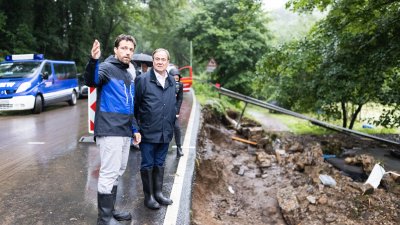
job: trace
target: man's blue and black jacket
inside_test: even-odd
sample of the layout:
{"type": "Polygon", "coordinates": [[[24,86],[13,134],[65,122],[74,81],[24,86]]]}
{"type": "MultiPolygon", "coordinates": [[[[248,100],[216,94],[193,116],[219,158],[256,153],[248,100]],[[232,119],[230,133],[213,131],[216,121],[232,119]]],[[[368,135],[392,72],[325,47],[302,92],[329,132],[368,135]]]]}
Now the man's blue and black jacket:
{"type": "Polygon", "coordinates": [[[121,136],[132,137],[134,132],[138,132],[138,128],[136,120],[134,116],[134,105],[135,87],[132,75],[127,71],[128,65],[121,62],[113,56],[109,56],[103,63],[99,63],[100,60],[90,59],[86,67],[84,76],[86,86],[95,87],[97,92],[95,120],[94,123],[94,136],[121,136]]]}

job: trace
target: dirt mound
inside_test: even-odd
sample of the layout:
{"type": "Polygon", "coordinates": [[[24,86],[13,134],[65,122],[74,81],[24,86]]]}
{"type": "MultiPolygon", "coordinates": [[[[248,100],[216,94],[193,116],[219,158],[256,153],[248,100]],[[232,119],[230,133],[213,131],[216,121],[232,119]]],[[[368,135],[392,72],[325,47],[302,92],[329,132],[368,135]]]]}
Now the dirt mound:
{"type": "Polygon", "coordinates": [[[238,132],[232,128],[223,116],[214,114],[214,111],[206,107],[203,111],[203,122],[198,143],[198,155],[192,205],[192,224],[198,225],[205,224],[330,224],[397,224],[400,219],[400,198],[399,178],[388,176],[383,182],[385,188],[376,189],[371,195],[363,195],[365,188],[363,183],[356,182],[323,160],[323,151],[329,144],[329,149],[341,149],[352,146],[354,142],[343,143],[343,139],[331,137],[322,140],[317,136],[305,136],[299,137],[287,135],[260,133],[257,129],[254,131],[238,132]],[[232,136],[240,136],[257,142],[256,146],[232,140],[232,136]],[[336,185],[328,186],[321,183],[321,174],[331,178],[335,181],[336,185]]]}

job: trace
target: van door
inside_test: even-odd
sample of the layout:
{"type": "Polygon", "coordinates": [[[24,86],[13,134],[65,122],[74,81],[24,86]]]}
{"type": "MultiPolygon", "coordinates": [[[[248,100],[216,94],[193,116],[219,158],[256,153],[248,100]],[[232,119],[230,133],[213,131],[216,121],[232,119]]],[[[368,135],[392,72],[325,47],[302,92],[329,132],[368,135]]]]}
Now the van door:
{"type": "Polygon", "coordinates": [[[41,73],[43,77],[43,83],[41,86],[40,91],[43,95],[44,101],[45,106],[49,103],[56,101],[54,93],[57,91],[57,85],[55,81],[55,77],[53,72],[52,65],[50,62],[46,62],[43,67],[41,73]]]}
{"type": "Polygon", "coordinates": [[[55,75],[56,77],[55,82],[57,90],[57,97],[58,101],[66,101],[70,102],[71,101],[70,105],[74,105],[76,102],[77,93],[76,92],[78,89],[78,83],[76,67],[74,63],[68,62],[53,62],[53,66],[55,75]]]}

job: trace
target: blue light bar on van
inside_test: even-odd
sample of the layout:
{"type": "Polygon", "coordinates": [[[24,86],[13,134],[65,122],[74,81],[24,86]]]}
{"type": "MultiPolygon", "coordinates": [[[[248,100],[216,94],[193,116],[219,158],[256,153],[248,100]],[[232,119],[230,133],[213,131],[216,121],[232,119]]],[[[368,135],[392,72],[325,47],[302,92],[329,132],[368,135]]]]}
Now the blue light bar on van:
{"type": "Polygon", "coordinates": [[[16,54],[14,55],[6,55],[5,57],[5,61],[22,60],[42,60],[44,59],[44,55],[42,54],[16,54]]]}

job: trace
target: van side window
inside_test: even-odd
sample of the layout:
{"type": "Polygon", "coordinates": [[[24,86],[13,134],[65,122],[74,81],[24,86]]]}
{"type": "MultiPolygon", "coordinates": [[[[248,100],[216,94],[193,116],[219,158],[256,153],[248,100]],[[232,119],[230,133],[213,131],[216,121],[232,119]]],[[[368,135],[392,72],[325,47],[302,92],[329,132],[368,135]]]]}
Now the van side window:
{"type": "Polygon", "coordinates": [[[50,75],[51,77],[52,73],[52,72],[50,63],[46,63],[43,67],[42,72],[42,76],[43,74],[44,79],[48,79],[50,75]]]}
{"type": "Polygon", "coordinates": [[[54,64],[54,68],[57,79],[61,80],[68,79],[72,79],[76,78],[76,72],[77,74],[76,66],[73,64],[54,64]]]}
{"type": "Polygon", "coordinates": [[[54,66],[55,74],[58,80],[62,80],[66,79],[66,73],[65,68],[63,64],[54,64],[54,66]]]}
{"type": "Polygon", "coordinates": [[[77,78],[77,72],[76,65],[74,64],[69,64],[65,65],[67,69],[68,73],[68,79],[73,79],[77,78]]]}

